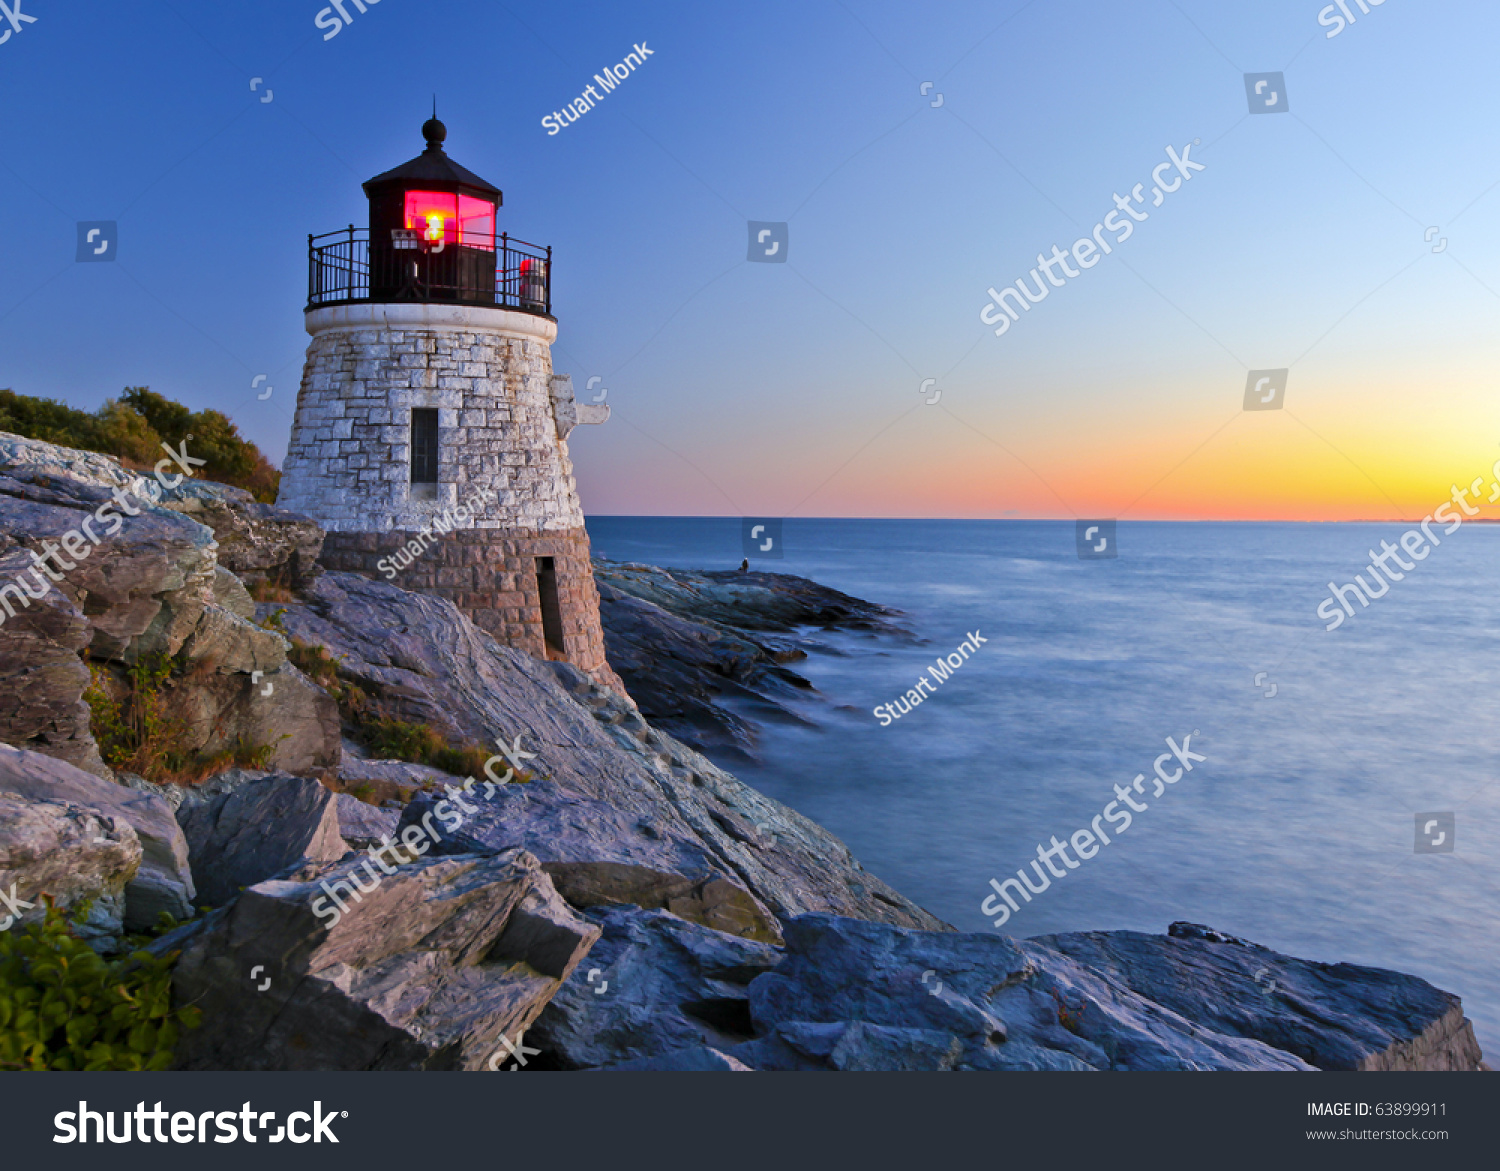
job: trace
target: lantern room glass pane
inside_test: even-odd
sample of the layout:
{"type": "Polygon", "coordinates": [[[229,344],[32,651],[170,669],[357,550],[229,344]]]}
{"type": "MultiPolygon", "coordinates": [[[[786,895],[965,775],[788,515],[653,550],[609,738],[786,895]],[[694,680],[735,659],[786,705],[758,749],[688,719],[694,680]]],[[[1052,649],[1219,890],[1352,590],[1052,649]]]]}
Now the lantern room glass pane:
{"type": "Polygon", "coordinates": [[[405,195],[405,227],[422,233],[423,239],[433,242],[457,243],[457,195],[452,193],[419,191],[408,191],[405,195]]]}
{"type": "Polygon", "coordinates": [[[404,225],[407,229],[419,231],[424,239],[431,243],[442,242],[490,251],[494,251],[495,219],[495,205],[491,202],[468,196],[451,193],[413,190],[405,193],[404,225]]]}
{"type": "Polygon", "coordinates": [[[496,208],[492,202],[464,195],[458,195],[458,208],[462,243],[468,247],[493,251],[494,245],[496,208]]]}

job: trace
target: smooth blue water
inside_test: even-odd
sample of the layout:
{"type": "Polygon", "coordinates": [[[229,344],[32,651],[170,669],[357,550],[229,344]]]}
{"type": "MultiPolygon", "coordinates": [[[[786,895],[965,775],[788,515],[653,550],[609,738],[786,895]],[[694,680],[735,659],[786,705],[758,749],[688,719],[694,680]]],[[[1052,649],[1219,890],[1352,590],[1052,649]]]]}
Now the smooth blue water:
{"type": "MultiPolygon", "coordinates": [[[[1121,927],[1161,933],[1172,920],[1198,921],[1304,958],[1361,963],[1415,973],[1461,996],[1482,1040],[1500,1044],[1500,850],[1500,723],[1492,714],[1500,676],[1500,526],[1468,524],[1450,536],[1385,596],[1330,633],[1315,613],[1330,580],[1351,581],[1383,537],[1394,544],[1408,526],[1396,524],[1121,523],[1118,560],[1079,561],[1073,522],[786,520],[784,561],[759,561],[755,568],[794,573],[903,611],[922,645],[852,634],[820,637],[845,654],[814,654],[798,666],[827,700],[804,708],[817,727],[766,726],[762,766],[728,765],[735,774],[836,832],[871,871],[961,930],[993,930],[980,908],[992,877],[1004,879],[1035,857],[1036,846],[1088,826],[1109,800],[1186,732],[1207,760],[1156,799],[1149,783],[1131,829],[1021,909],[1002,930],[1015,935],[1121,927]],[[976,630],[989,641],[926,702],[885,728],[870,710],[903,694],[929,665],[976,630]],[[1415,813],[1455,812],[1455,852],[1415,854],[1415,813]]],[[[587,522],[596,553],[670,567],[734,568],[742,556],[738,518],[595,518],[587,522]]]]}

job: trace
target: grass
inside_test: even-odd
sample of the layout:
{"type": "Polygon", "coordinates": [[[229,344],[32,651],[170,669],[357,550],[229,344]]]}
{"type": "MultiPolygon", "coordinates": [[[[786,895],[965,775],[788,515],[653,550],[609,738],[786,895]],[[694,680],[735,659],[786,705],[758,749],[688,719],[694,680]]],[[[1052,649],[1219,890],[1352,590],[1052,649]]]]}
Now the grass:
{"type": "Polygon", "coordinates": [[[295,595],[291,590],[282,585],[262,579],[247,583],[247,591],[252,599],[258,603],[289,603],[295,601],[295,595]]]}
{"type": "Polygon", "coordinates": [[[215,753],[205,753],[192,746],[192,729],[172,697],[176,688],[202,680],[213,673],[212,665],[201,661],[182,674],[171,657],[161,653],[141,658],[118,674],[99,664],[89,664],[91,682],[83,697],[90,707],[90,725],[102,757],[111,768],[131,772],[157,783],[193,785],[230,767],[262,769],[270,766],[275,746],[255,744],[242,736],[215,753]]]}
{"type": "MultiPolygon", "coordinates": [[[[342,688],[339,676],[339,660],[330,654],[320,645],[311,645],[292,637],[287,660],[311,680],[330,692],[337,699],[342,688]]],[[[279,616],[283,611],[276,611],[274,616],[279,616]]]]}
{"type": "MultiPolygon", "coordinates": [[[[330,654],[325,647],[306,643],[294,638],[287,658],[291,663],[335,698],[342,719],[362,745],[377,758],[398,760],[431,766],[456,776],[482,776],[491,754],[476,745],[455,745],[432,726],[402,720],[385,710],[360,687],[340,675],[340,659],[330,654]]],[[[267,626],[283,612],[277,611],[267,619],[267,626]]]]}
{"type": "MultiPolygon", "coordinates": [[[[91,710],[91,727],[103,758],[111,768],[135,773],[155,782],[193,785],[230,767],[269,768],[275,746],[250,743],[242,737],[214,753],[204,753],[191,747],[191,728],[172,699],[174,690],[211,675],[214,665],[201,661],[184,670],[168,655],[147,656],[118,672],[98,664],[90,664],[91,683],[84,696],[91,710]]],[[[478,745],[454,743],[433,727],[399,719],[355,683],[340,676],[340,659],[322,647],[291,638],[287,661],[336,699],[342,722],[373,756],[430,766],[456,776],[481,778],[494,755],[478,745]]],[[[285,635],[284,610],[273,611],[261,625],[285,635]]],[[[523,783],[532,778],[519,772],[513,780],[523,783]]]]}
{"type": "Polygon", "coordinates": [[[366,746],[380,758],[402,760],[431,766],[456,776],[480,777],[491,754],[476,746],[454,747],[437,731],[430,726],[416,724],[389,717],[378,717],[362,725],[366,746]]]}

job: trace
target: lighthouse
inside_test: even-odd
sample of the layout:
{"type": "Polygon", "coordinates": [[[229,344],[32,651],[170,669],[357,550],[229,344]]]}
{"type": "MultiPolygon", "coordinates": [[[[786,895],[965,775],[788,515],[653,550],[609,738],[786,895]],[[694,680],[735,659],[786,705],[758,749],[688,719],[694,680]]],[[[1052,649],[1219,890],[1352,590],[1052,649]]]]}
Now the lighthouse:
{"type": "Polygon", "coordinates": [[[277,504],[313,517],[327,533],[320,562],[327,568],[355,572],[449,599],[500,642],[540,658],[569,662],[599,682],[624,691],[606,662],[590,551],[566,440],[575,425],[605,422],[608,407],[575,402],[570,378],[553,373],[550,347],[558,332],[551,299],[552,251],[497,231],[502,191],[447,157],[445,126],[434,117],[421,127],[427,145],[419,156],[364,183],[369,224],[309,238],[308,350],[277,504]]]}

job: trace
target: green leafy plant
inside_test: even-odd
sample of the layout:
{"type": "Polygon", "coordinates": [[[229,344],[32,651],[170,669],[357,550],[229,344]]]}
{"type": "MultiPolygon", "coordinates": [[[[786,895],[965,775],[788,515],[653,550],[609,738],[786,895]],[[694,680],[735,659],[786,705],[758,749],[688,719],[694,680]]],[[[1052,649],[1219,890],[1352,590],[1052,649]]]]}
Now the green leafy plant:
{"type": "MultiPolygon", "coordinates": [[[[159,783],[194,784],[231,766],[259,769],[269,768],[275,745],[257,745],[241,735],[232,744],[210,754],[194,748],[192,730],[182,711],[182,704],[173,702],[171,695],[175,663],[165,653],[143,657],[127,667],[118,679],[100,664],[90,664],[91,683],[83,696],[91,711],[91,728],[103,758],[110,767],[132,772],[159,783]]],[[[212,668],[201,664],[197,667],[207,674],[212,668]]]]}
{"type": "Polygon", "coordinates": [[[51,443],[112,455],[143,471],[161,459],[163,441],[177,449],[185,442],[194,456],[207,462],[198,472],[202,478],[244,488],[262,503],[275,503],[280,475],[254,444],[242,438],[229,418],[213,408],[195,412],[143,387],[126,388],[118,400],[108,400],[98,411],[91,413],[72,408],[58,401],[17,394],[11,390],[0,388],[0,430],[51,443]]]}
{"type": "Polygon", "coordinates": [[[438,731],[427,725],[416,724],[389,717],[377,717],[366,721],[359,727],[366,746],[380,758],[402,760],[432,766],[454,775],[480,777],[491,754],[476,746],[452,746],[438,731]]]}
{"type": "Polygon", "coordinates": [[[90,664],[91,683],[84,696],[91,709],[91,727],[106,764],[157,780],[183,769],[190,757],[187,722],[169,704],[165,686],[172,673],[173,661],[164,653],[142,657],[125,669],[123,681],[115,681],[100,664],[90,664]]]}
{"type": "MultiPolygon", "coordinates": [[[[170,971],[179,953],[157,958],[142,950],[117,960],[105,960],[76,937],[66,916],[47,898],[44,919],[0,934],[0,1069],[25,1070],[104,1071],[163,1070],[169,1068],[181,1029],[198,1027],[202,1015],[196,1007],[171,1008],[170,971]]],[[[74,908],[73,923],[81,923],[89,911],[86,903],[74,908]]]]}

